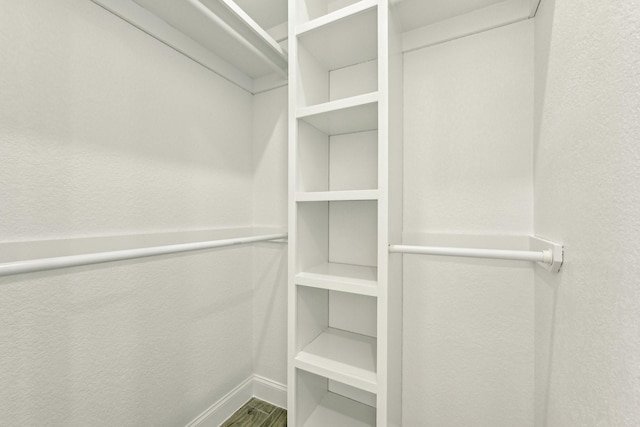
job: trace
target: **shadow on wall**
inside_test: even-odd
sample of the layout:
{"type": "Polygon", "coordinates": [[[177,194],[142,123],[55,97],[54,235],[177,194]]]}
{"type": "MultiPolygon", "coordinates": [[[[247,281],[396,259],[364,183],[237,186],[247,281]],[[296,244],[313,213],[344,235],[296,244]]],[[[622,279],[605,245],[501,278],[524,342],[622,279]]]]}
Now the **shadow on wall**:
{"type": "MultiPolygon", "coordinates": [[[[253,147],[254,153],[254,169],[261,166],[266,152],[275,139],[282,137],[284,138],[284,142],[283,146],[286,152],[287,146],[286,142],[288,135],[288,88],[286,86],[258,94],[254,95],[254,121],[253,125],[254,139],[254,143],[253,147]]],[[[262,167],[269,167],[271,163],[268,163],[262,167]]]]}
{"type": "Polygon", "coordinates": [[[555,9],[555,0],[541,0],[538,10],[538,16],[543,14],[548,15],[550,19],[545,22],[542,30],[539,28],[542,18],[536,18],[535,23],[535,45],[534,52],[535,56],[534,61],[535,66],[534,85],[534,162],[537,156],[540,140],[540,132],[542,124],[542,118],[546,97],[545,97],[551,47],[553,22],[553,18],[555,9]]]}
{"type": "MultiPolygon", "coordinates": [[[[267,354],[281,361],[281,366],[271,368],[275,371],[286,372],[287,360],[286,356],[287,330],[280,327],[287,324],[287,244],[262,243],[255,245],[254,252],[254,291],[253,289],[255,323],[254,328],[254,373],[264,374],[256,364],[267,354]],[[284,357],[280,359],[280,354],[271,354],[269,346],[279,345],[284,357]]],[[[270,378],[275,380],[284,382],[287,378],[270,378]]]]}
{"type": "Polygon", "coordinates": [[[535,397],[535,426],[540,427],[591,426],[637,426],[640,415],[638,400],[640,385],[640,289],[638,285],[640,244],[640,180],[638,136],[640,132],[639,60],[640,56],[639,2],[575,2],[543,0],[535,19],[536,78],[535,83],[535,234],[565,243],[566,257],[561,273],[552,277],[536,269],[535,282],[536,346],[535,397]]]}
{"type": "MultiPolygon", "coordinates": [[[[550,273],[540,267],[534,267],[535,360],[534,391],[534,426],[545,427],[548,423],[548,411],[552,372],[558,292],[560,281],[559,274],[550,273]]],[[[546,92],[548,73],[550,65],[550,57],[552,38],[553,21],[555,9],[555,0],[541,0],[535,20],[535,43],[534,104],[534,140],[533,145],[534,183],[539,172],[536,167],[539,151],[544,108],[546,100],[546,92]]]]}
{"type": "Polygon", "coordinates": [[[237,383],[250,369],[250,345],[242,344],[240,356],[229,349],[235,335],[247,335],[250,320],[240,319],[229,322],[235,313],[248,313],[252,293],[249,270],[238,260],[249,259],[250,247],[157,257],[0,278],[0,325],[8,326],[0,329],[0,376],[5,387],[0,390],[0,425],[71,425],[122,424],[126,419],[133,425],[146,420],[153,424],[163,420],[169,425],[184,425],[237,383]],[[229,373],[222,376],[219,370],[223,364],[229,373]],[[244,370],[235,374],[238,366],[244,370]]]}

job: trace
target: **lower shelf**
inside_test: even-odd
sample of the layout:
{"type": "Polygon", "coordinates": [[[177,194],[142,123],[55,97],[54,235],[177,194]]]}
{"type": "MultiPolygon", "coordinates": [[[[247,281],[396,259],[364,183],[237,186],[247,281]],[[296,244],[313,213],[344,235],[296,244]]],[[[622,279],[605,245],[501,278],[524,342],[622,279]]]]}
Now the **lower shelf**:
{"type": "Polygon", "coordinates": [[[374,267],[369,267],[337,263],[325,263],[310,268],[296,275],[296,283],[300,285],[364,295],[371,296],[377,296],[377,269],[374,267]]]}
{"type": "Polygon", "coordinates": [[[350,386],[373,393],[377,393],[376,356],[377,339],[371,337],[331,328],[328,328],[303,349],[295,358],[296,367],[323,377],[341,382],[350,386]]]}
{"type": "Polygon", "coordinates": [[[325,396],[304,424],[304,427],[374,427],[376,424],[376,409],[374,408],[329,392],[325,396]]]}

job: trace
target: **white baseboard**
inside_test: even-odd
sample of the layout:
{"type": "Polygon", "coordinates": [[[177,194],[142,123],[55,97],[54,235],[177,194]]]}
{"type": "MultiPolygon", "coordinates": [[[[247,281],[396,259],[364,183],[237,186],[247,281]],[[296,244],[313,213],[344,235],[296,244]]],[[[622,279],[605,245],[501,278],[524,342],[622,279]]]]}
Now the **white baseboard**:
{"type": "Polygon", "coordinates": [[[287,390],[285,385],[258,375],[252,375],[208,408],[187,425],[186,427],[218,427],[249,400],[253,397],[256,397],[279,407],[286,408],[287,390]]]}
{"type": "Polygon", "coordinates": [[[285,409],[287,408],[287,389],[286,385],[279,383],[267,378],[258,375],[254,375],[253,388],[253,395],[259,399],[285,409]]]}

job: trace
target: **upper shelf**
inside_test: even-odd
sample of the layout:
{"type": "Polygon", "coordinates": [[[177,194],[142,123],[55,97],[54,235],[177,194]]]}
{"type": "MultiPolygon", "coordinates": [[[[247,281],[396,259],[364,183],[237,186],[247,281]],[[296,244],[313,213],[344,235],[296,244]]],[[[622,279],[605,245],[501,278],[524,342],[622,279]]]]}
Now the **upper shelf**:
{"type": "Polygon", "coordinates": [[[296,27],[296,34],[299,35],[313,30],[345,19],[377,6],[377,0],[362,0],[353,4],[307,21],[303,23],[299,23],[296,27]]]}
{"type": "Polygon", "coordinates": [[[173,48],[250,92],[267,89],[256,86],[256,81],[262,80],[286,84],[287,79],[288,61],[286,52],[273,38],[232,0],[176,0],[168,1],[146,0],[91,0],[173,48]]]}
{"type": "Polygon", "coordinates": [[[374,130],[378,128],[378,92],[375,92],[302,108],[297,111],[297,118],[303,120],[328,135],[336,135],[370,130],[374,130]]]}
{"type": "Polygon", "coordinates": [[[353,5],[297,26],[296,31],[299,43],[327,70],[332,70],[376,59],[378,55],[377,48],[377,0],[364,0],[353,5]]]}
{"type": "Polygon", "coordinates": [[[231,0],[180,0],[168,1],[146,0],[133,0],[138,4],[200,43],[234,65],[243,70],[252,78],[260,77],[274,71],[286,77],[287,65],[287,58],[282,48],[251,18],[238,6],[231,0]]]}

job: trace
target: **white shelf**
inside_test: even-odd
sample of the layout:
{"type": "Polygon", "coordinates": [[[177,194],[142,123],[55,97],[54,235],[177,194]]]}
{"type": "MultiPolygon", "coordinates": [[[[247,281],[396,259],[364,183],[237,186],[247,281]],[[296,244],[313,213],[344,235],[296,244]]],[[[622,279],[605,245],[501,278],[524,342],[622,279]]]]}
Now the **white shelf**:
{"type": "Polygon", "coordinates": [[[299,202],[332,201],[352,201],[373,200],[377,200],[379,192],[378,190],[349,190],[345,191],[329,191],[307,192],[296,192],[296,201],[299,202]]]}
{"type": "Polygon", "coordinates": [[[295,358],[296,367],[321,376],[373,393],[377,393],[376,358],[376,350],[377,340],[371,337],[331,328],[327,329],[301,351],[295,358]]]}
{"type": "Polygon", "coordinates": [[[378,129],[378,92],[365,94],[298,109],[297,118],[303,120],[328,135],[334,135],[365,131],[374,130],[378,129]]]}
{"type": "Polygon", "coordinates": [[[340,9],[304,23],[296,26],[296,35],[300,36],[306,33],[361,13],[371,8],[377,7],[378,0],[363,0],[356,3],[340,9]]]}
{"type": "Polygon", "coordinates": [[[371,267],[337,263],[325,263],[313,267],[301,272],[296,275],[296,284],[304,286],[312,287],[356,294],[377,297],[377,268],[371,267]]]}
{"type": "Polygon", "coordinates": [[[332,70],[376,59],[378,55],[377,34],[377,1],[366,0],[303,24],[297,27],[297,34],[298,40],[320,64],[328,70],[332,70]]]}
{"type": "Polygon", "coordinates": [[[249,91],[253,91],[254,79],[271,75],[275,72],[281,79],[286,79],[288,63],[287,54],[268,33],[231,0],[199,0],[165,2],[153,0],[91,0],[96,3],[195,61],[249,91]]]}
{"type": "Polygon", "coordinates": [[[376,427],[376,412],[375,408],[354,401],[329,392],[324,397],[320,403],[313,411],[308,419],[304,424],[304,427],[376,427]]]}
{"type": "MultiPolygon", "coordinates": [[[[227,15],[223,14],[221,8],[212,9],[218,16],[222,16],[226,23],[234,30],[248,41],[266,61],[270,62],[274,70],[283,77],[287,78],[288,68],[288,56],[285,50],[258,24],[240,7],[232,0],[218,0],[217,3],[225,6],[230,13],[227,15]]],[[[206,5],[212,5],[217,2],[207,1],[206,5]]]]}

